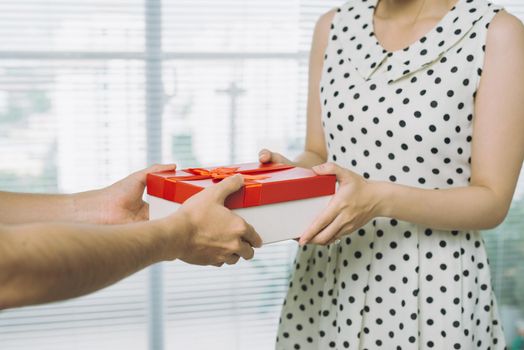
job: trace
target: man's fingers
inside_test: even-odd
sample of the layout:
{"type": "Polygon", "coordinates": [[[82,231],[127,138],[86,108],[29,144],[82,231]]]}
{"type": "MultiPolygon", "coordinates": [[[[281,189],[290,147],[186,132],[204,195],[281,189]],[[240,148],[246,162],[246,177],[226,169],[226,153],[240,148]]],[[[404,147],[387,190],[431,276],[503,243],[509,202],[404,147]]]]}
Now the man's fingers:
{"type": "Polygon", "coordinates": [[[176,170],[176,164],[156,164],[149,167],[136,172],[130,176],[136,176],[141,183],[145,186],[146,184],[146,178],[147,174],[155,172],[169,171],[173,171],[176,170]]]}
{"type": "Polygon", "coordinates": [[[143,172],[149,173],[154,172],[169,171],[176,170],[176,164],[157,164],[150,166],[150,167],[143,170],[143,172]]]}
{"type": "Polygon", "coordinates": [[[148,203],[144,203],[143,207],[141,208],[139,213],[138,216],[138,221],[145,221],[149,220],[149,205],[148,203]]]}
{"type": "Polygon", "coordinates": [[[225,263],[229,265],[233,265],[237,263],[239,261],[240,257],[239,255],[235,254],[233,254],[226,259],[225,263]]]}
{"type": "Polygon", "coordinates": [[[242,235],[243,240],[250,244],[253,247],[258,248],[262,246],[263,242],[261,238],[255,230],[250,224],[245,224],[247,225],[246,232],[242,235]]]}
{"type": "Polygon", "coordinates": [[[252,259],[254,256],[254,251],[250,244],[249,244],[246,242],[242,241],[240,245],[240,249],[238,253],[237,254],[241,256],[243,259],[248,260],[252,259]]]}
{"type": "Polygon", "coordinates": [[[223,204],[226,198],[233,193],[239,190],[243,186],[244,182],[243,176],[238,174],[227,178],[223,180],[219,183],[213,186],[214,191],[216,191],[219,202],[223,204]]]}
{"type": "Polygon", "coordinates": [[[318,216],[312,224],[301,236],[299,242],[300,245],[304,245],[311,241],[311,239],[317,235],[321,231],[326,227],[336,218],[338,214],[338,210],[336,209],[336,205],[332,200],[327,208],[318,216]]]}

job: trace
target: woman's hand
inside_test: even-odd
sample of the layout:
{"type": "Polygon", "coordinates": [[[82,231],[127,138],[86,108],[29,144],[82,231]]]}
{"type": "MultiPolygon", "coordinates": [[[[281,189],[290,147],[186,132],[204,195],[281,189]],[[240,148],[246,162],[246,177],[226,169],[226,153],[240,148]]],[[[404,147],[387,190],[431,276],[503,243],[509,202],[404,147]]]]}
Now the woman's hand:
{"type": "Polygon", "coordinates": [[[339,183],[339,188],[325,210],[317,217],[313,223],[302,235],[299,241],[300,245],[304,245],[310,243],[324,245],[330,244],[344,235],[350,233],[363,226],[372,219],[377,216],[379,199],[373,188],[373,184],[367,181],[362,177],[347,169],[345,169],[333,163],[326,163],[312,168],[318,175],[325,175],[332,174],[336,175],[339,183]]]}
{"type": "Polygon", "coordinates": [[[296,164],[282,155],[278,153],[265,149],[262,149],[259,153],[259,161],[262,163],[269,163],[271,162],[276,163],[289,164],[287,165],[297,166],[296,164]]]}

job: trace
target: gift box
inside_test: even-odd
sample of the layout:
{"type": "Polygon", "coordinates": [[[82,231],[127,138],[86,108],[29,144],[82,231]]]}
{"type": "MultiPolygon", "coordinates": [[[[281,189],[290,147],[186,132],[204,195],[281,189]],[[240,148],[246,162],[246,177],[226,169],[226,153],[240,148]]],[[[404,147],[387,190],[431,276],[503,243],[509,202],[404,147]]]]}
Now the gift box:
{"type": "Polygon", "coordinates": [[[336,177],[332,175],[318,175],[309,169],[274,163],[263,164],[255,163],[248,163],[229,167],[207,168],[193,168],[173,171],[150,173],[147,177],[147,189],[150,215],[150,219],[156,219],[164,217],[176,211],[187,199],[206,188],[214,185],[226,177],[241,173],[244,178],[244,186],[238,191],[230,195],[225,202],[225,206],[232,210],[255,228],[265,244],[281,241],[298,237],[326,207],[336,189],[336,177]]]}

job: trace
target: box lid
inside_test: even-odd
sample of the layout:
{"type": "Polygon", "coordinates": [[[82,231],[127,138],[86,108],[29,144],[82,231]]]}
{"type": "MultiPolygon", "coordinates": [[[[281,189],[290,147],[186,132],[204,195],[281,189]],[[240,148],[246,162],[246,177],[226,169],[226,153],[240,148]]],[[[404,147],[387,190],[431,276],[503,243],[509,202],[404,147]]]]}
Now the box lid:
{"type": "Polygon", "coordinates": [[[273,163],[264,164],[256,163],[247,163],[224,168],[196,168],[173,171],[150,173],[147,177],[147,194],[178,203],[182,203],[190,197],[208,187],[212,186],[225,177],[238,173],[245,176],[245,184],[241,189],[231,195],[226,199],[225,206],[231,209],[264,205],[330,195],[335,194],[336,180],[335,175],[318,175],[310,169],[290,166],[285,164],[273,163]]]}

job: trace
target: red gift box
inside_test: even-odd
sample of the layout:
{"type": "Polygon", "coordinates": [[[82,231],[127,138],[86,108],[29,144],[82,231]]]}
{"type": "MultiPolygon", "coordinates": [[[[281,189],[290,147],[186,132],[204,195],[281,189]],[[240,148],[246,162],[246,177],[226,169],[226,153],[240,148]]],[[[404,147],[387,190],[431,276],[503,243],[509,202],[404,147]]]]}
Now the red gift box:
{"type": "Polygon", "coordinates": [[[335,175],[318,175],[309,169],[274,163],[265,164],[255,163],[247,163],[229,167],[211,168],[193,168],[181,170],[151,173],[147,177],[147,193],[152,196],[178,203],[182,203],[190,197],[224,178],[237,174],[242,174],[245,179],[245,184],[241,189],[228,197],[225,203],[226,208],[234,209],[251,207],[331,195],[335,193],[336,179],[335,175]]]}

